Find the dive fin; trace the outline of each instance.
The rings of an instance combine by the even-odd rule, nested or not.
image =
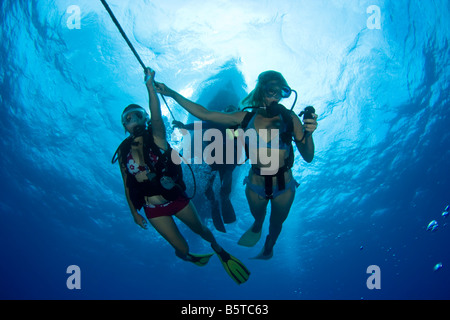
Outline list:
[[[224,250],[217,252],[216,253],[223,266],[225,270],[232,279],[239,285],[245,283],[248,279],[250,275],[250,272],[241,261],[234,257]]]
[[[214,253],[207,254],[203,254],[197,255],[199,254],[193,254],[189,253],[189,262],[191,262],[198,266],[204,266],[208,263],[210,259],[214,254]]]
[[[256,233],[252,231],[253,226],[245,232],[241,237],[238,242],[239,245],[247,247],[251,247],[255,246],[258,241],[260,240],[261,236],[262,230]]]

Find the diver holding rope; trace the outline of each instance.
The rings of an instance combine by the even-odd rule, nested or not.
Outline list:
[[[211,231],[200,221],[196,208],[185,192],[186,188],[183,178],[181,166],[174,163],[172,149],[166,138],[166,130],[162,117],[160,102],[157,95],[157,85],[155,81],[155,71],[145,66],[109,7],[105,0],[100,0],[103,4],[144,70],[145,74],[145,83],[149,96],[149,102],[150,116],[142,106],[134,104],[127,106],[124,110],[121,118],[123,127],[130,135],[121,143],[113,157],[112,163],[119,162],[125,190],[126,199],[135,222],[143,229],[148,229],[147,221],[138,211],[143,209],[148,220],[155,229],[175,250],[175,255],[185,261],[191,262],[199,266],[205,266],[214,254],[210,253],[201,255],[190,253],[188,244],[176,225],[173,217],[177,218],[186,225],[195,233],[211,244],[211,248],[214,250],[228,275],[238,284],[246,283],[251,273],[241,261],[230,254],[219,245]]]

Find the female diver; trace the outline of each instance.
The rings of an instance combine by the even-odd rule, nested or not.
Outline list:
[[[256,146],[248,145],[246,149],[250,155],[257,153],[257,158],[244,182],[246,186],[245,192],[251,213],[255,220],[252,226],[240,239],[238,243],[243,246],[252,247],[259,241],[268,203],[271,202],[271,211],[269,232],[262,250],[256,259],[270,259],[273,255],[273,248],[281,231],[283,222],[286,220],[295,197],[295,191],[299,184],[294,180],[291,169],[294,158],[292,144],[293,140],[305,161],[309,163],[314,159],[314,145],[312,134],[317,129],[317,115],[313,113],[311,119],[305,120],[303,125],[296,114],[279,104],[281,99],[289,97],[291,90],[281,73],[274,71],[266,71],[259,75],[256,88],[242,101],[242,105],[256,110],[252,112],[240,111],[233,113],[214,112],[207,109],[202,106],[187,99],[165,85],[160,83],[156,84],[157,91],[163,95],[171,97],[186,110],[201,120],[214,122],[232,127],[239,126],[245,130],[254,129],[259,142]],[[270,174],[266,172],[267,164],[260,161],[260,155],[263,150],[267,154],[278,154],[278,169]],[[279,147],[274,149],[271,144]],[[271,136],[272,132],[279,133]],[[267,133],[265,140],[263,133]]]
[[[119,162],[125,189],[126,198],[135,222],[143,229],[147,229],[147,224],[145,218],[137,212],[143,207],[146,216],[153,227],[171,244],[179,258],[193,263],[199,266],[205,266],[213,254],[201,255],[196,255],[189,252],[189,246],[177,227],[173,218],[175,216],[184,223],[194,232],[210,243],[212,248],[217,254],[223,266],[232,279],[239,284],[246,282],[250,274],[247,268],[237,259],[225,251],[217,242],[210,230],[201,223],[195,207],[184,191],[186,187],[183,181],[181,167],[173,163],[171,156],[172,150],[166,139],[166,132],[161,113],[160,104],[157,94],[154,81],[155,72],[147,67],[146,72],[146,86],[149,94],[151,119],[142,107],[133,104],[124,109],[122,116],[122,124],[130,135],[119,147],[113,159],[113,163],[118,160]]]

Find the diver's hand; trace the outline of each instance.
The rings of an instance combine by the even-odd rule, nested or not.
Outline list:
[[[153,85],[155,76],[155,71],[148,67],[147,67],[144,72],[145,73],[145,77],[144,79],[145,83],[147,86],[148,87]]]
[[[318,123],[317,121],[318,115],[314,113],[312,114],[313,118],[314,119],[305,119],[303,124],[304,128],[305,131],[311,134],[317,129]]]
[[[165,85],[166,84],[156,82],[155,84],[157,93],[161,94],[165,96],[173,97],[174,91]]]
[[[148,227],[147,222],[144,217],[139,214],[135,214],[137,215],[134,215],[134,219],[135,223],[139,225],[142,229],[147,230]]]
[[[172,123],[173,128],[179,128],[184,129],[185,127],[185,126],[182,122],[175,120]]]

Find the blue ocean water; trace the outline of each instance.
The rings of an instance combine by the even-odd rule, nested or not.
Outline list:
[[[242,183],[249,166],[236,169],[231,199],[237,211],[237,222],[228,226],[226,235],[213,231],[219,242],[253,271],[249,282],[238,287],[226,274],[216,257],[203,269],[175,258],[172,248],[152,230],[141,230],[134,222],[127,208],[119,168],[110,164],[111,157],[125,135],[119,119],[122,109],[130,103],[148,105],[142,70],[99,1],[77,0],[3,0],[0,5],[1,37],[0,98],[1,107],[0,208],[0,298],[7,299],[446,299],[450,298],[449,220],[440,214],[450,202],[449,59],[450,10],[448,0],[368,0],[186,1],[112,0],[108,2],[145,63],[157,71],[156,80],[164,82],[186,96],[213,109],[237,102],[254,88],[258,74],[267,70],[279,70],[299,95],[296,111],[313,104],[319,115],[319,127],[315,133],[316,157],[310,165],[303,161],[297,152],[294,175],[301,184],[271,261],[251,260],[261,249],[263,240],[253,249],[239,247],[236,242],[252,222]],[[195,201],[205,222],[212,228],[204,193],[205,167],[194,166],[198,191]],[[179,225],[193,252],[206,253],[212,249],[183,225]],[[69,265],[78,265],[81,271],[81,289],[68,290],[66,283]],[[372,265],[380,266],[381,289],[368,290],[366,269]],[[179,121],[192,121],[186,112],[169,99],[169,105]],[[434,232],[426,229],[432,219],[440,225]],[[162,106],[164,115],[172,122],[168,109]],[[267,233],[268,218],[263,228],[263,239]],[[283,101],[289,107],[293,98]],[[439,262],[443,268],[433,270]]]

